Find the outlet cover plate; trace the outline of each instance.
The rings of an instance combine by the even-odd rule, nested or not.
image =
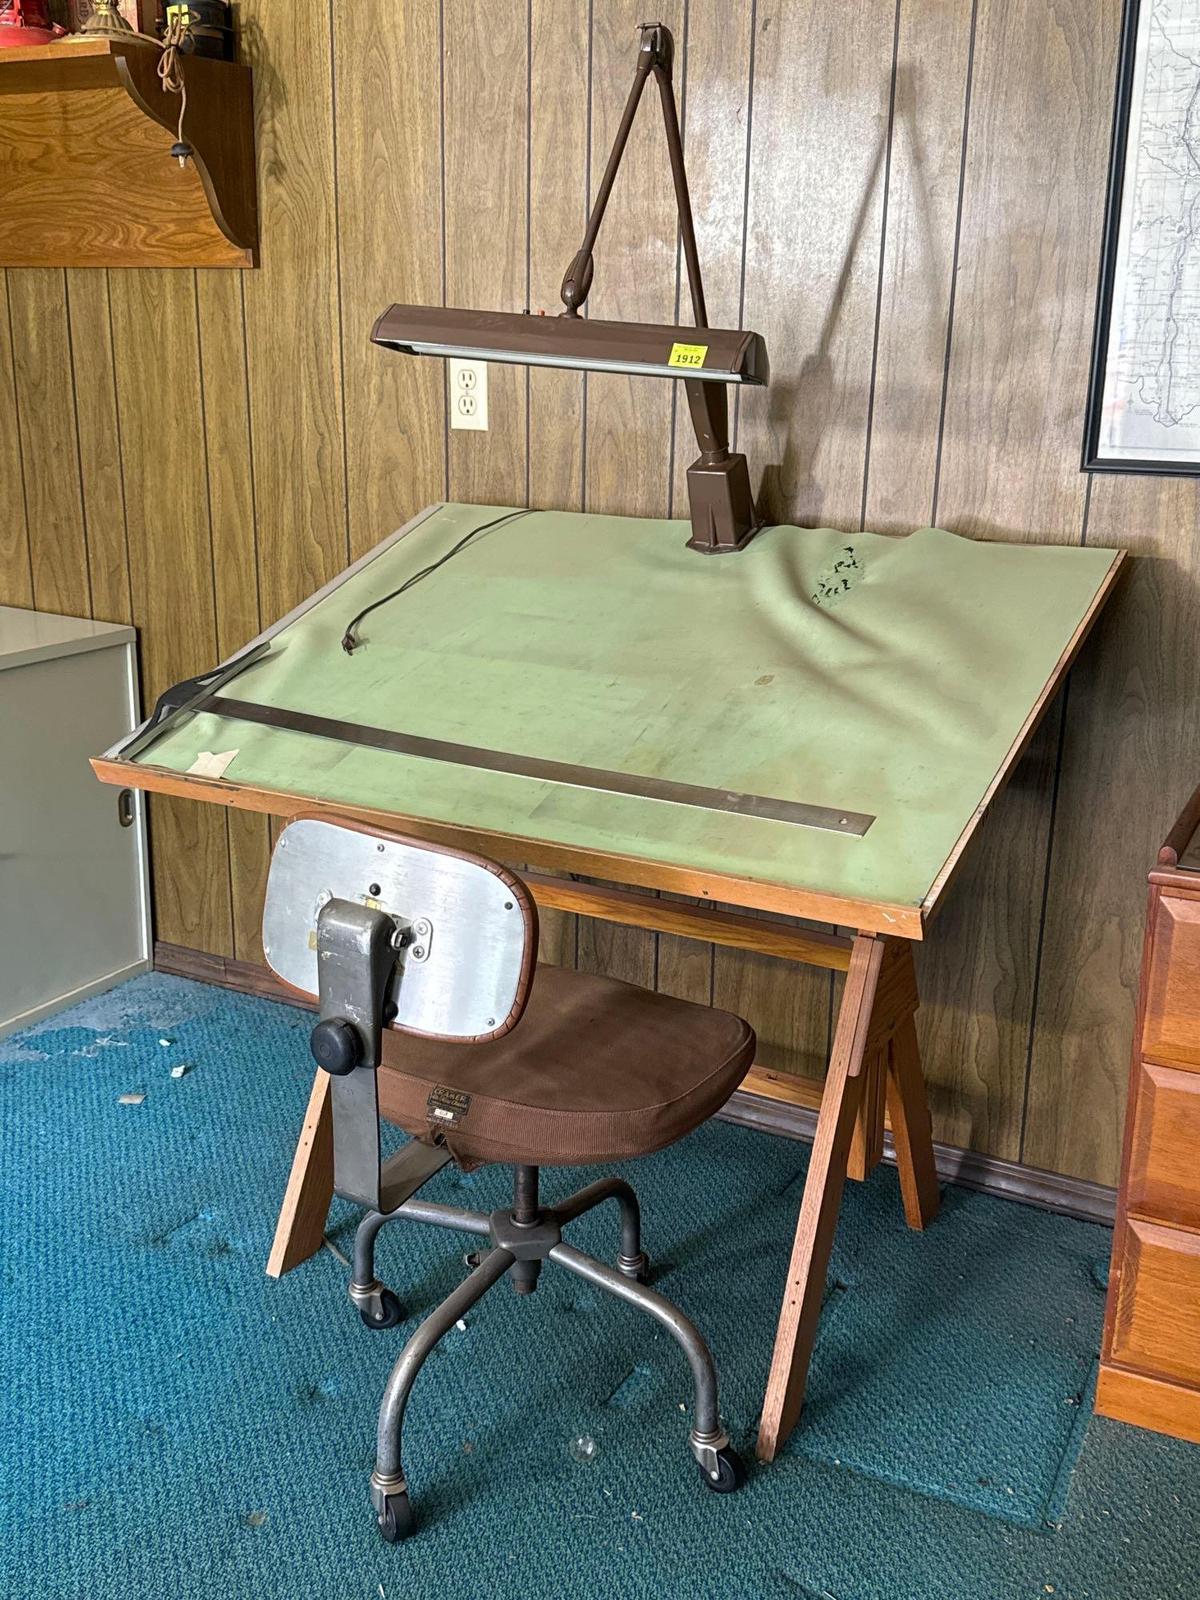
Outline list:
[[[486,432],[488,428],[488,405],[487,362],[450,358],[447,362],[450,421],[451,428]]]

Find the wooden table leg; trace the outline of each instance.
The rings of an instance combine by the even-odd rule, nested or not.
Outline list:
[[[865,1181],[882,1160],[884,1148],[884,1109],[890,1047],[885,1044],[868,1046],[862,1071],[863,1087],[854,1127],[848,1163],[848,1177],[857,1181]]]
[[[318,1252],[322,1244],[329,1207],[333,1197],[333,1136],[329,1077],[323,1070],[317,1070],[279,1216],[266,1271],[269,1276],[280,1277]]]
[[[910,1227],[922,1230],[936,1215],[940,1206],[940,1195],[933,1150],[930,1115],[926,1096],[914,1018],[910,1014],[899,1023],[888,1045],[887,1080],[887,1102],[906,1219]]]
[[[885,947],[884,939],[859,934],[854,940],[791,1257],[758,1436],[757,1453],[760,1461],[771,1462],[798,1419],[803,1403],[808,1366],[814,1344],[853,1132],[864,1086],[863,1068]]]

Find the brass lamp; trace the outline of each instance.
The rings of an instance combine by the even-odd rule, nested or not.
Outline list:
[[[80,40],[103,38],[118,39],[128,43],[157,44],[156,40],[140,33],[123,17],[117,8],[116,0],[94,0],[94,8],[91,14],[69,38]]]

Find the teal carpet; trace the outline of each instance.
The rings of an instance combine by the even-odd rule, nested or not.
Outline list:
[[[409,1545],[379,1543],[365,1493],[385,1372],[417,1319],[461,1277],[461,1243],[443,1231],[397,1223],[381,1236],[379,1271],[404,1300],[410,1319],[394,1333],[368,1333],[344,1298],[345,1270],[329,1251],[278,1283],[261,1271],[311,1078],[305,1012],[151,976],[0,1044],[0,1595],[18,1600],[341,1600],[403,1597],[755,1600],[991,1600],[1054,1594],[1060,1600],[1162,1600],[1199,1595],[1200,1450],[1089,1417],[1109,1242],[1106,1230],[954,1189],[925,1237],[904,1229],[893,1171],[848,1189],[803,1424],[778,1462],[727,1499],[704,1491],[686,1447],[688,1385],[677,1350],[647,1319],[550,1267],[536,1296],[520,1301],[503,1283],[445,1341],[423,1371],[408,1418],[404,1456],[422,1531]],[[641,1194],[657,1281],[707,1332],[720,1366],[726,1424],[748,1460],[808,1147],[715,1122],[672,1150],[626,1167]],[[481,1210],[505,1199],[505,1173],[441,1174],[426,1192]],[[615,1250],[615,1213],[575,1224],[572,1241],[605,1257]],[[565,1193],[586,1175],[546,1172],[546,1194]],[[354,1214],[339,1204],[333,1235],[348,1250]]]

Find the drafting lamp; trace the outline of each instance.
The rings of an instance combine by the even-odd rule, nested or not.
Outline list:
[[[672,83],[673,37],[665,25],[642,25],[635,77],[580,248],[569,266],[560,291],[566,310],[557,317],[436,307],[394,305],[379,318],[371,335],[375,343],[404,353],[673,378],[683,382],[701,454],[687,472],[692,528],[689,548],[715,554],[742,549],[759,529],[745,455],[730,452],[727,384],[766,385],[770,374],[764,339],[757,333],[709,328]],[[580,316],[594,277],[593,249],[644,88],[652,75],[659,88],[695,328],[587,319]]]

